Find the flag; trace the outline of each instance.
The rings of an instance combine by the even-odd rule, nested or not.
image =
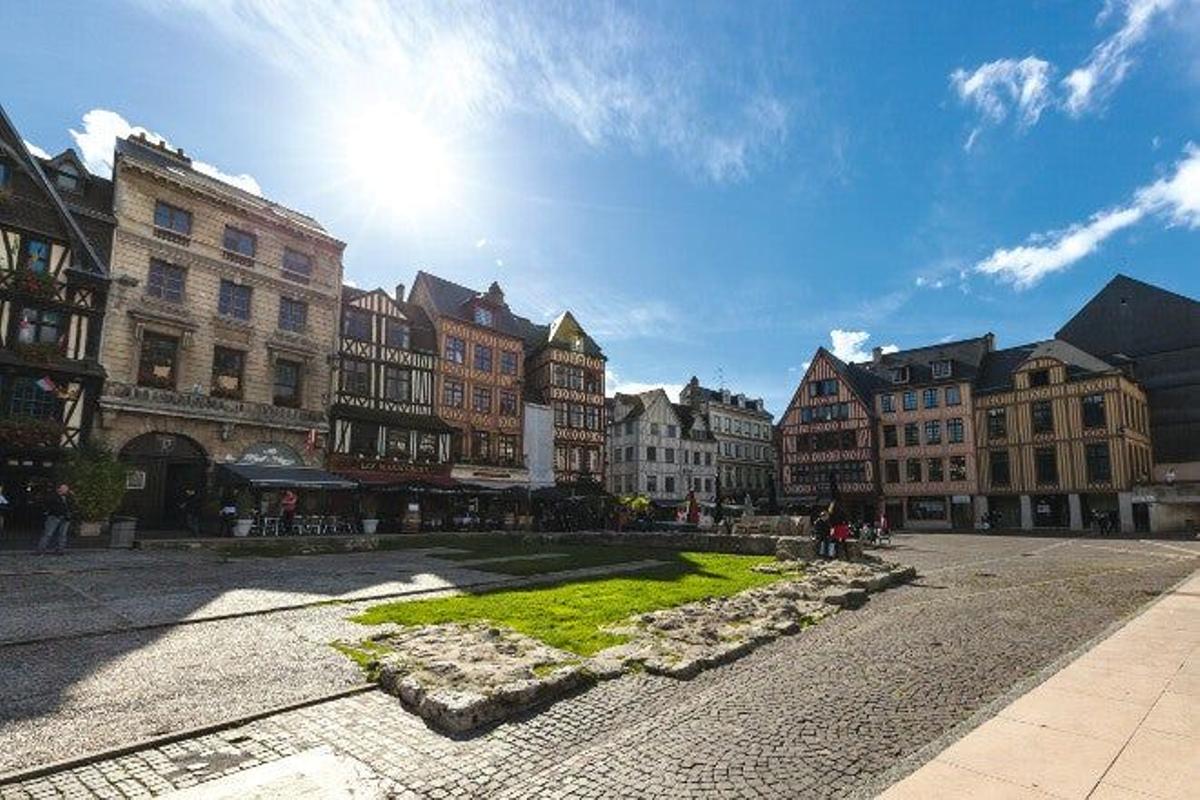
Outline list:
[[[44,376],[35,383],[43,392],[54,392],[58,387],[48,376]]]

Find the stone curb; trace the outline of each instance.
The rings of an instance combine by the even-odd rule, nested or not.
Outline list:
[[[378,684],[366,683],[325,695],[275,707],[237,717],[141,740],[114,748],[65,759],[18,771],[0,774],[0,787],[15,784],[82,767],[145,750],[154,749],[177,742],[200,737],[239,727],[272,716],[378,690]]]

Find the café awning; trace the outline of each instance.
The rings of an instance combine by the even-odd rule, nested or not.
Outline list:
[[[228,484],[264,489],[318,489],[349,490],[358,488],[357,482],[314,467],[300,466],[274,466],[234,463],[218,465],[220,474]]]

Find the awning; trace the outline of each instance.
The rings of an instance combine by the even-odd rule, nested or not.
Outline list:
[[[381,470],[350,468],[344,468],[337,471],[337,475],[361,484],[365,487],[401,491],[407,490],[418,491],[429,489],[452,489],[458,486],[458,482],[446,474],[433,472],[419,473],[409,473]]]
[[[297,489],[325,489],[346,490],[358,488],[358,483],[314,467],[296,466],[270,466],[234,463],[235,464],[219,464],[220,474],[232,485],[247,485],[255,488],[274,489],[292,488]]]

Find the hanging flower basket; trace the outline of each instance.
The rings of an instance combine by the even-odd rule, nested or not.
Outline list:
[[[37,272],[27,269],[19,269],[15,277],[15,288],[23,293],[43,298],[55,298],[57,286],[54,276],[44,272]]]

